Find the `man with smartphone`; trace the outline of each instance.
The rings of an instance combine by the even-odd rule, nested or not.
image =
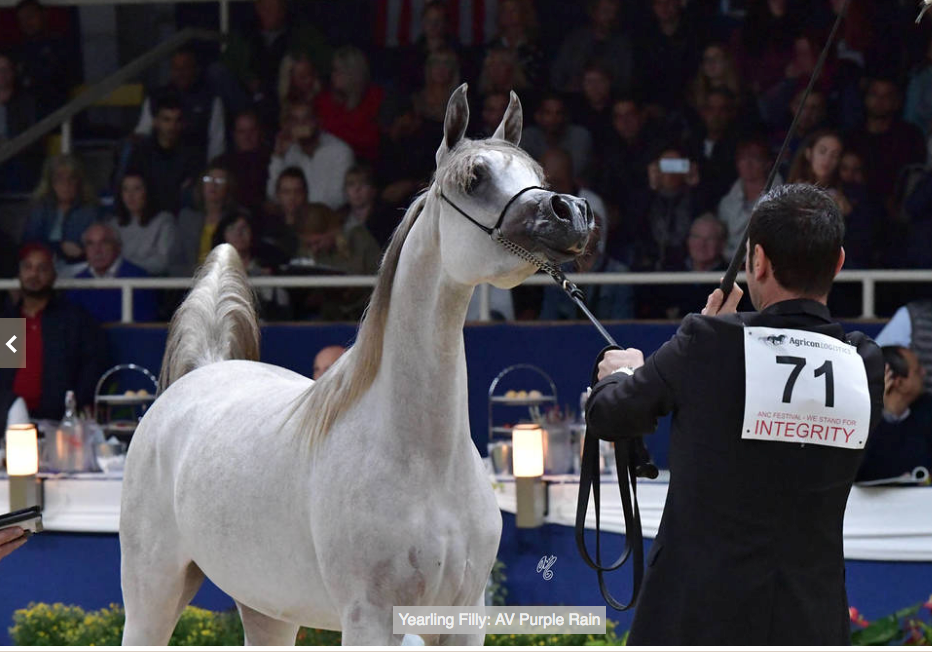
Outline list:
[[[652,433],[659,417],[672,412],[669,489],[659,530],[647,558],[647,568],[628,642],[634,645],[846,645],[851,640],[846,596],[842,525],[847,501],[871,429],[879,421],[883,407],[884,361],[879,347],[862,333],[847,334],[830,316],[826,304],[833,280],[844,262],[844,220],[835,202],[823,191],[811,185],[795,184],[775,189],[760,199],[750,219],[746,268],[750,295],[757,312],[736,313],[743,292],[735,285],[726,302],[718,289],[711,294],[701,315],[687,315],[676,335],[645,361],[639,349],[608,351],[599,365],[599,379],[586,405],[588,434],[615,442]]]

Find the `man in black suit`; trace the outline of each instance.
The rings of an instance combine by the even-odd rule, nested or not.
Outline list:
[[[847,498],[861,460],[868,432],[881,416],[884,366],[879,347],[860,333],[847,334],[830,317],[826,303],[833,279],[843,264],[844,221],[831,197],[810,185],[790,185],[772,191],[754,208],[749,227],[748,289],[757,312],[736,314],[735,308],[743,293],[736,285],[724,303],[720,289],[711,294],[701,315],[687,315],[676,335],[645,362],[639,350],[609,351],[599,365],[599,383],[594,387],[586,409],[589,432],[603,439],[618,440],[652,433],[660,416],[672,412],[669,489],[659,532],[648,556],[648,567],[628,643],[635,645],[840,645],[849,643],[849,621],[845,589],[842,524]]]

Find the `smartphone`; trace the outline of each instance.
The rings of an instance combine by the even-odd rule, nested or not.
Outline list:
[[[683,158],[663,158],[659,160],[659,168],[662,173],[675,174],[688,174],[690,169],[690,160]]]
[[[17,526],[33,534],[43,531],[41,509],[37,505],[20,510],[15,511],[0,516],[0,529],[13,526]]]

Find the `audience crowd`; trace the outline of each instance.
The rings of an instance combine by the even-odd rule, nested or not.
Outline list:
[[[223,53],[182,48],[171,56],[167,82],[148,91],[133,130],[115,146],[109,187],[93,187],[78,155],[43,156],[34,146],[0,167],[0,190],[35,189],[23,230],[0,230],[2,250],[39,243],[53,254],[57,277],[189,276],[216,243],[229,242],[240,252],[250,274],[371,274],[411,198],[429,183],[448,95],[462,81],[470,82],[471,136],[491,136],[514,89],[524,104],[525,124],[521,146],[541,163],[552,188],[588,199],[602,231],[577,268],[587,271],[719,271],[736,249],[795,111],[801,108],[800,123],[778,168],[777,182],[810,182],[829,190],[847,219],[847,268],[932,267],[932,172],[932,30],[910,26],[915,3],[877,0],[852,2],[815,89],[802,106],[804,89],[842,0],[588,0],[572,25],[545,25],[555,7],[553,0],[501,0],[484,4],[495,27],[480,43],[462,43],[452,2],[425,0],[406,46],[373,47],[370,26],[362,26],[356,43],[335,42],[286,0],[254,0],[250,20],[235,28]],[[0,49],[0,144],[60,106],[77,80],[67,35],[53,29],[47,9],[34,0],[17,4],[18,47]],[[595,286],[588,288],[595,313],[602,319],[675,318],[701,307],[708,285],[659,287]],[[364,309],[368,290],[288,291],[265,291],[259,301],[265,319],[357,320]],[[521,319],[574,319],[579,315],[557,292],[518,287],[498,314]],[[149,293],[134,302],[137,319],[166,319],[178,301],[178,292]],[[120,315],[116,293],[70,292],[69,297],[103,321]],[[839,317],[861,314],[860,292],[837,291],[831,305]],[[886,39],[889,30],[911,37]]]

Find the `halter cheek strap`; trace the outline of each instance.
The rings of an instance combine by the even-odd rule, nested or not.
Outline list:
[[[491,237],[496,230],[499,229],[510,206],[520,197],[528,191],[537,189],[544,190],[548,189],[538,186],[529,186],[519,191],[509,199],[503,208],[494,226],[490,228],[478,222],[448,198],[441,189],[440,194],[441,198],[468,220],[477,226]]]

